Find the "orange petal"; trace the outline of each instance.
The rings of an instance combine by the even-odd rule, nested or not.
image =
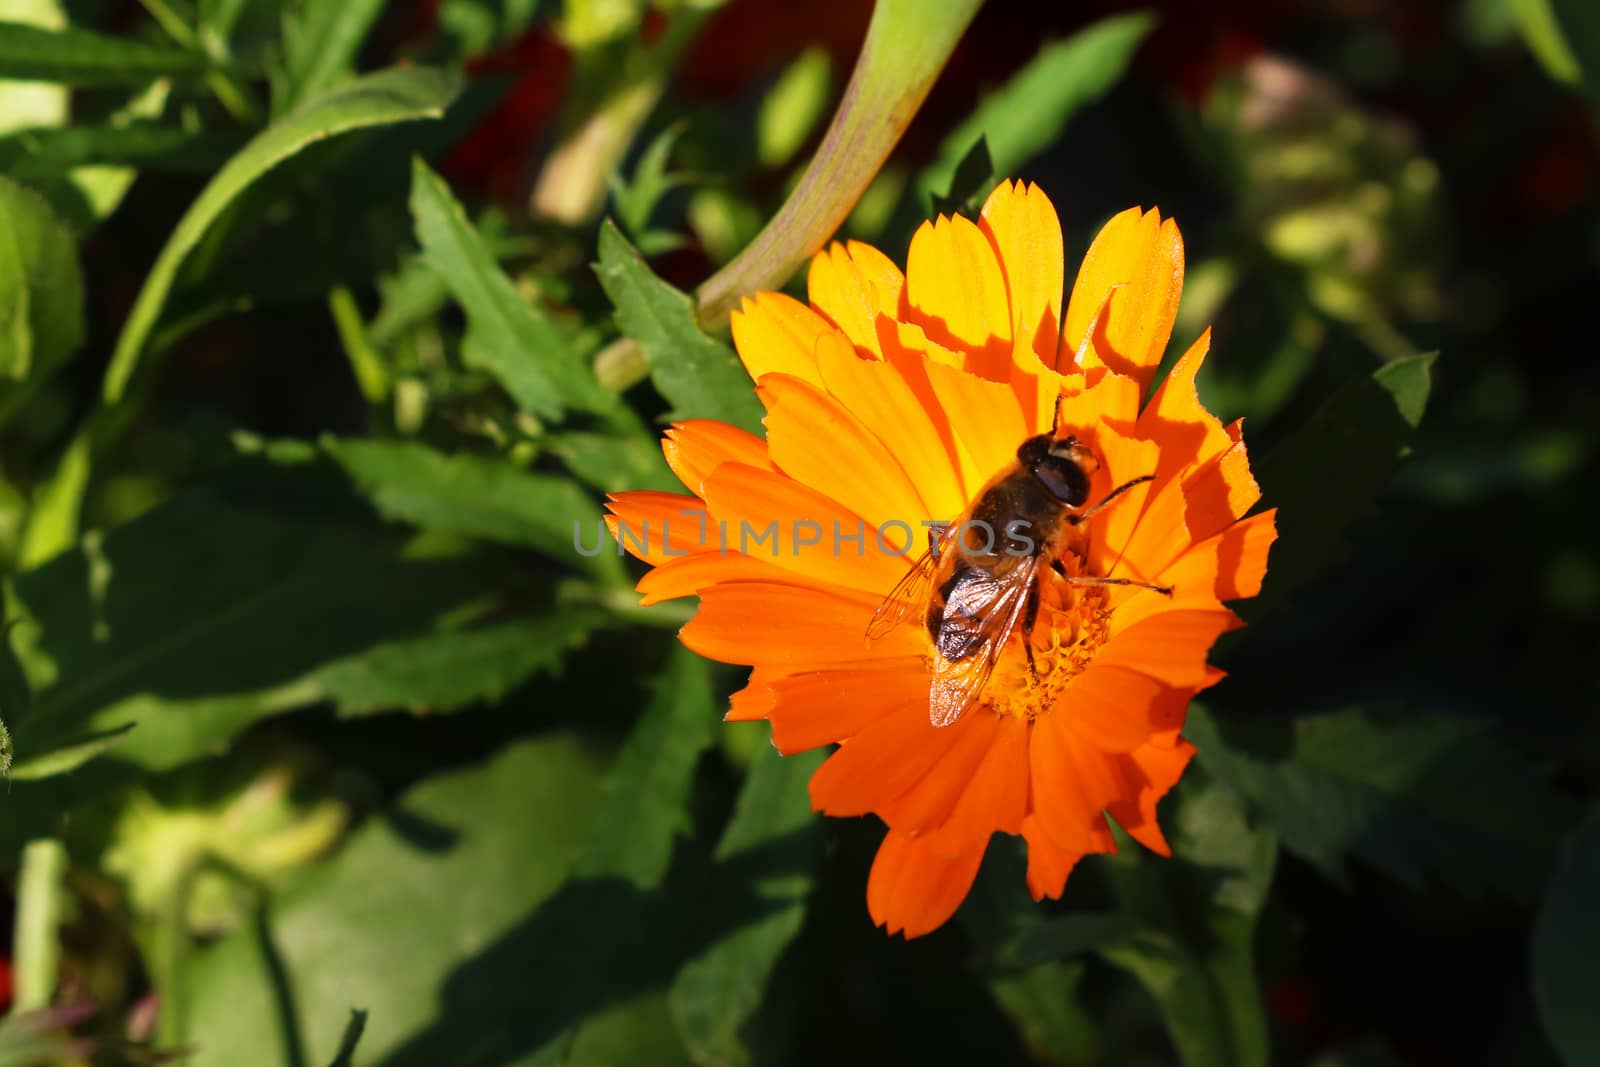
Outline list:
[[[1014,359],[1018,367],[1034,373],[1046,366],[1053,367],[1059,341],[1064,272],[1061,226],[1053,205],[1037,185],[1003,182],[993,190],[982,209],[979,226],[991,241],[999,260],[1009,299]]]
[[[822,335],[837,335],[835,327],[807,306],[781,293],[761,292],[743,300],[740,308],[731,314],[731,327],[736,349],[752,378],[757,380],[766,373],[786,373],[817,383],[815,353],[818,340]]]
[[[985,839],[993,832],[1019,833],[1026,815],[1029,792],[1028,741],[1032,727],[1027,721],[1013,716],[996,716],[998,727],[982,763],[972,776],[950,816],[941,828],[929,836],[930,845],[942,854],[953,856],[964,852],[975,843]]]
[[[879,314],[896,315],[905,281],[898,268],[883,254],[870,246],[857,242],[842,245],[836,242],[812,258],[807,280],[810,304],[839,327],[863,356],[881,358],[881,349],[877,338],[876,321]]]
[[[954,859],[938,854],[920,840],[890,830],[880,847],[869,876],[867,895],[869,912],[875,923],[885,927],[888,933],[903,932],[906,938],[918,937],[939,927],[953,915],[970,890],[986,849],[987,840]]]
[[[1145,506],[1122,541],[1106,539],[1108,558],[1105,572],[1142,581],[1149,582],[1192,543],[1185,519],[1187,501],[1177,479],[1152,483],[1155,488],[1147,494]],[[1123,506],[1119,500],[1112,509]]]
[[[764,439],[736,427],[712,420],[696,419],[677,423],[668,428],[662,440],[663,452],[670,467],[687,488],[696,493],[701,491],[705,476],[723,462],[739,462],[751,466],[772,469]]]
[[[932,341],[965,355],[967,370],[993,381],[1009,382],[1011,362],[1011,317],[1005,281],[993,245],[978,226],[961,216],[941,217],[923,224],[913,236],[908,253],[906,276],[907,320],[921,327]]]
[[[1173,746],[1147,745],[1119,758],[1124,761],[1130,777],[1139,783],[1136,794],[1113,803],[1108,809],[1113,818],[1136,840],[1150,850],[1164,856],[1171,856],[1171,850],[1157,822],[1156,813],[1157,803],[1177,782],[1196,749],[1191,743],[1180,739]]]
[[[897,520],[919,531],[921,521],[932,517],[901,462],[857,416],[825,390],[787,375],[766,375],[757,389],[767,410],[766,422],[771,458],[785,473],[866,519],[875,530]],[[820,347],[849,350],[843,343],[825,338]]]
[[[825,669],[892,658],[921,655],[925,638],[903,626],[868,645],[865,638],[866,627],[881,598],[795,584],[748,581],[709,586],[702,591],[700,611],[680,631],[680,640],[692,650],[717,661],[749,665],[770,664],[798,669]]]
[[[961,798],[963,791],[982,765],[996,736],[1001,716],[989,713],[974,713],[943,729],[957,733],[956,741],[940,759],[939,763],[903,794],[876,809],[878,815],[895,830],[905,833],[923,834],[936,829],[945,823]]]
[[[961,512],[968,503],[959,473],[953,438],[941,433],[939,426],[948,424],[941,412],[938,421],[895,363],[863,360],[844,346],[825,343],[818,348],[818,366],[825,388],[847,409],[855,413],[899,461],[918,489],[929,516],[948,520]]]
[[[641,578],[635,588],[642,596],[641,605],[647,606],[669,600],[698,594],[704,589],[719,582],[753,580],[782,582],[788,580],[787,572],[766,560],[733,552],[702,551],[679,558],[663,560]]]
[[[1113,218],[1102,228],[1085,256],[1070,297],[1061,342],[1060,368],[1076,352],[1090,324],[1111,295],[1106,313],[1100,316],[1092,347],[1097,361],[1115,372],[1133,377],[1147,390],[1164,353],[1176,314],[1182,285],[1184,265],[1182,239],[1173,220],[1162,221],[1156,209],[1144,214],[1132,207]]]
[[[1007,384],[989,381],[949,367],[931,363],[926,366],[927,378],[941,410],[946,413],[958,447],[965,498],[970,502],[994,475],[1016,463],[1016,451],[1028,435],[1028,423],[1015,393]]]
[[[1076,853],[1109,851],[1113,846],[1101,809],[1086,790],[1071,749],[1076,742],[1060,715],[1043,715],[1035,721],[1030,744],[1030,777],[1032,785],[1033,810],[1043,828],[1058,847]]]
[[[1095,664],[1072,679],[1051,715],[1060,716],[1079,742],[1107,752],[1126,752],[1149,741],[1159,708],[1172,688],[1153,678],[1128,669]]]
[[[1068,876],[1084,853],[1067,851],[1059,847],[1044,830],[1038,815],[1030,815],[1023,822],[1022,833],[1027,843],[1027,883],[1034,900],[1038,901],[1047,897],[1055,899],[1062,895]]]
[[[1226,610],[1175,610],[1160,612],[1126,625],[1121,612],[1114,614],[1112,620],[1113,636],[1094,657],[1095,667],[1121,666],[1147,674],[1178,687],[1199,687],[1207,677],[1206,657],[1211,646],[1222,633],[1241,626],[1237,616]]]
[[[1174,588],[1174,600],[1187,589],[1198,588],[1218,601],[1242,599],[1258,595],[1266,572],[1269,553],[1277,535],[1275,520],[1276,508],[1249,517],[1189,549],[1160,574],[1159,580]]]
[[[1181,358],[1155,392],[1150,402],[1139,415],[1137,426],[1139,433],[1158,441],[1162,451],[1156,477],[1164,480],[1210,457],[1228,450],[1233,444],[1221,422],[1201,403],[1195,383],[1195,377],[1209,349],[1210,332],[1207,328]]]
[[[885,529],[882,544],[876,527],[822,493],[783,474],[727,462],[711,473],[704,481],[706,505],[717,524],[716,532],[732,550],[763,558],[806,582],[824,582],[876,594],[879,602],[903,576],[909,563],[900,540],[916,536],[915,527]]]
[[[919,705],[878,719],[844,744],[816,772],[809,781],[813,807],[830,815],[853,816],[877,811],[917,784],[926,774],[937,773],[938,764],[965,732],[960,727],[941,728],[931,725],[925,700]]]
[[[646,490],[639,490],[609,495],[605,520],[614,540],[629,553],[647,562],[657,563],[716,548],[715,531],[707,520],[706,505],[696,496]]]
[[[927,709],[929,684],[926,667],[921,659],[887,660],[868,669],[814,671],[775,680],[763,687],[769,696],[765,717],[772,723],[772,743],[785,755],[847,740],[889,714]]]
[[[1246,513],[1260,498],[1261,492],[1251,472],[1243,442],[1233,444],[1225,451],[1204,461],[1201,465],[1184,475],[1183,486],[1187,503],[1186,524],[1197,540],[1204,539],[1221,530]]]

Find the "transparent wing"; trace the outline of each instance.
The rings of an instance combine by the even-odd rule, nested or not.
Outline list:
[[[931,545],[913,564],[911,568],[888,594],[869,622],[866,635],[869,640],[880,638],[902,622],[914,619],[920,624],[925,616],[938,560],[934,549]]]
[[[954,724],[977,699],[990,678],[1011,635],[1017,630],[1038,574],[1039,557],[1024,557],[1010,570],[998,576],[969,571],[980,578],[959,583],[946,604],[939,652],[957,652],[957,659],[936,653],[930,689],[930,721],[936,728]]]

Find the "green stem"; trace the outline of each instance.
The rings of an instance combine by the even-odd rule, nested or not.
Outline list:
[[[388,375],[381,359],[370,343],[364,322],[351,290],[345,284],[338,284],[329,291],[327,299],[330,313],[359,388],[369,404],[376,406],[385,402],[389,392]]]
[[[775,288],[789,279],[839,228],[878,172],[919,108],[982,0],[878,0],[863,47],[845,94],[820,147],[785,203],[750,245],[698,289],[697,297],[699,317],[706,327],[720,328],[742,296],[760,289]]]
[[[60,954],[59,929],[64,908],[64,879],[67,867],[67,853],[59,840],[40,839],[28,843],[23,849],[18,883],[14,934],[15,970],[14,1011],[21,1012],[40,1010],[49,1006],[54,996],[58,980]]]

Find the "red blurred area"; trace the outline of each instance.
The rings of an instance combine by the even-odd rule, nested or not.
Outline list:
[[[0,1011],[9,1010],[13,999],[14,991],[13,983],[12,962],[9,956],[0,955]]]

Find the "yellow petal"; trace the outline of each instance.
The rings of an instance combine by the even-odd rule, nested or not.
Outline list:
[[[876,321],[879,314],[896,315],[905,282],[898,268],[877,250],[858,242],[850,242],[848,246],[835,243],[813,257],[807,278],[809,302],[844,332],[864,356],[878,358],[882,355],[877,336]]]
[[[765,373],[787,373],[819,385],[815,357],[816,346],[821,336],[838,334],[835,327],[807,306],[781,293],[762,292],[743,300],[741,308],[731,314],[731,328],[736,349],[751,377],[757,380]]]
[[[1014,357],[1019,366],[1033,371],[1043,364],[1053,367],[1059,342],[1064,273],[1062,239],[1059,220],[1051,202],[1037,186],[1003,182],[991,193],[981,212],[980,225],[997,252],[1009,299]]]
[[[965,355],[967,369],[993,381],[1009,381],[1011,362],[1011,317],[1005,282],[993,245],[977,225],[963,217],[942,217],[921,226],[913,237],[908,254],[906,292],[910,320],[921,327],[932,341]]]
[[[1112,218],[1097,235],[1085,257],[1072,290],[1062,334],[1059,362],[1063,370],[1079,347],[1091,323],[1099,314],[1090,360],[1136,379],[1147,390],[1165,351],[1178,306],[1184,271],[1183,243],[1174,221],[1162,221],[1157,210],[1142,214],[1134,207]]]

